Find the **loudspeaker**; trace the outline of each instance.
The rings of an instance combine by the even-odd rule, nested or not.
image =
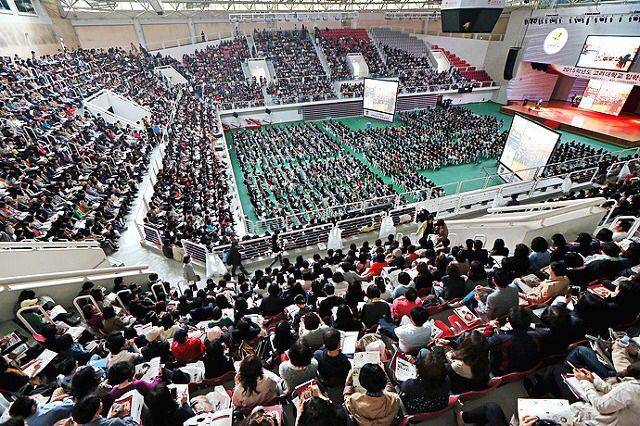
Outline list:
[[[271,110],[268,108],[266,108],[265,111],[265,113],[269,115],[271,114]]]
[[[449,6],[443,1],[441,7],[441,26],[443,32],[464,33],[491,33],[502,12],[505,2],[498,6],[490,5],[490,3],[497,3],[484,0],[476,1],[471,2],[467,0],[449,1]]]
[[[508,52],[503,73],[503,77],[505,80],[509,80],[513,78],[513,74],[514,68],[516,61],[520,48],[518,47],[511,47]]]
[[[238,118],[239,116],[237,112],[233,112],[233,114],[232,114],[234,118]]]

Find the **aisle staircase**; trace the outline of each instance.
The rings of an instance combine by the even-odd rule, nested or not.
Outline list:
[[[328,61],[324,52],[320,45],[316,43],[315,39],[314,38],[310,32],[309,36],[311,41],[314,46],[317,55],[321,63],[327,77],[331,78],[330,65],[329,67]]]
[[[440,52],[445,55],[452,67],[457,68],[459,72],[465,79],[482,83],[492,83],[493,81],[485,70],[477,70],[475,66],[471,66],[468,62],[449,51],[435,44],[431,46],[432,51],[436,52]]]

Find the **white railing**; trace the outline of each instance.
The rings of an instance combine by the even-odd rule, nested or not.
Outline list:
[[[120,267],[114,267],[58,272],[17,276],[0,278],[0,289],[12,291],[42,287],[46,287],[52,284],[48,281],[59,280],[64,280],[65,284],[69,281],[77,280],[78,281],[85,281],[93,279],[97,277],[118,276],[130,273],[142,274],[147,272],[148,267],[145,263],[140,265],[136,265]]]
[[[0,250],[45,250],[50,249],[73,248],[101,248],[100,243],[94,240],[74,241],[68,241],[60,240],[53,242],[46,242],[31,240],[22,240],[18,242],[4,242],[0,243]]]
[[[149,203],[151,202],[154,192],[154,187],[157,182],[157,176],[159,172],[163,167],[163,161],[168,143],[169,134],[169,130],[173,124],[180,100],[182,96],[182,91],[181,89],[176,98],[175,103],[163,132],[161,141],[151,158],[148,170],[148,175],[142,191],[140,204],[135,216],[134,223],[137,229],[142,243],[150,244],[161,249],[162,245],[161,235],[157,229],[150,225],[144,223],[145,218],[149,210]]]

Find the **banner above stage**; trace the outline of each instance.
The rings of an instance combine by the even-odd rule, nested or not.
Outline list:
[[[572,66],[551,64],[550,67],[556,72],[576,78],[591,79],[596,79],[621,83],[624,83],[636,85],[640,85],[640,73],[630,72],[623,72],[603,70],[584,68],[580,68]]]

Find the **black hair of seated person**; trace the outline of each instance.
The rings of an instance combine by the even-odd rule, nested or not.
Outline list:
[[[123,333],[119,331],[115,331],[110,333],[107,337],[105,342],[105,346],[111,354],[116,354],[122,351],[126,345],[126,341],[125,337]]]
[[[20,395],[22,396],[18,396],[16,400],[14,400],[9,408],[9,415],[12,417],[19,417],[26,418],[31,416],[35,411],[37,407],[36,402],[28,396]]]
[[[378,364],[368,363],[362,366],[359,375],[359,380],[362,387],[369,393],[379,393],[383,391],[387,383],[387,378],[383,369]]]
[[[168,425],[176,421],[175,415],[180,407],[178,403],[172,396],[170,390],[167,385],[162,383],[151,390],[145,398],[145,404],[149,410],[149,414],[154,425]]]
[[[494,242],[493,244],[492,251],[501,251],[505,249],[506,245],[503,239],[499,238],[497,238]]]
[[[73,376],[71,382],[71,393],[76,399],[80,399],[94,392],[100,384],[101,380],[99,373],[91,366],[84,366],[79,368]]]
[[[553,246],[557,248],[562,249],[566,248],[567,244],[566,238],[565,238],[563,234],[558,233],[553,235],[552,235],[551,239],[552,243],[552,247]]]
[[[325,284],[323,288],[326,295],[329,296],[334,295],[335,291],[335,287],[333,285],[329,284]]]
[[[124,382],[133,378],[134,374],[134,370],[130,363],[126,362],[119,362],[112,365],[109,369],[107,373],[107,377],[108,383],[112,386],[116,386]]]
[[[420,306],[421,307],[415,307],[410,311],[410,315],[413,322],[416,326],[420,327],[426,323],[429,318],[429,316],[428,311],[424,308]]]
[[[36,296],[34,291],[29,289],[25,289],[20,292],[17,303],[19,304],[25,300],[36,299]]]
[[[182,327],[177,330],[176,331],[174,335],[174,341],[180,344],[182,344],[186,342],[188,335],[188,333],[186,327]]]
[[[101,400],[98,396],[94,395],[87,395],[78,401],[73,408],[71,414],[74,421],[79,424],[85,424],[90,422],[101,410],[102,404]]]
[[[304,295],[300,294],[297,294],[294,298],[294,304],[299,305],[306,305],[306,301]]]
[[[336,350],[340,348],[341,335],[340,331],[333,328],[328,328],[323,334],[323,342],[325,349],[331,351]]]
[[[48,340],[56,337],[57,331],[57,327],[56,325],[51,323],[46,323],[48,324],[44,324],[41,328],[40,333],[46,340]]]
[[[66,376],[72,373],[77,366],[78,365],[77,361],[73,358],[69,356],[65,356],[62,360],[55,365],[56,372],[61,375]]]
[[[160,317],[160,322],[162,327],[166,330],[170,329],[171,327],[175,325],[175,320],[171,314],[170,313],[166,313]]]
[[[371,299],[380,298],[381,294],[380,289],[375,285],[370,285],[367,287],[366,294],[367,298],[371,300]],[[406,292],[405,295],[406,297]]]
[[[553,305],[545,309],[542,313],[540,317],[542,324],[553,330],[567,330],[571,325],[571,319],[569,310],[564,306]]]
[[[403,271],[399,273],[397,278],[400,285],[406,286],[410,284],[411,282],[411,277],[408,273]]]
[[[618,257],[620,254],[621,250],[619,246],[615,243],[613,242],[605,242],[601,247],[601,251],[606,255],[612,257]]]
[[[420,362],[416,364],[417,376],[421,383],[430,388],[438,386],[446,381],[447,371],[443,357],[430,350]],[[488,350],[487,352],[487,360],[488,358]]]
[[[299,339],[289,348],[288,354],[289,360],[293,366],[298,367],[307,367],[310,363],[313,356],[313,352],[306,342],[303,340]]]
[[[567,252],[565,256],[564,257],[563,261],[566,267],[571,268],[576,268],[584,266],[584,260],[582,256],[575,252]]]
[[[24,426],[25,424],[24,418],[20,417],[12,417],[1,423],[0,422],[0,426]]]
[[[531,243],[531,250],[538,253],[543,253],[547,251],[549,247],[547,241],[544,237],[538,236],[533,239]]]
[[[552,262],[550,265],[550,269],[553,271],[556,276],[566,276],[567,272],[567,270],[566,265],[562,262]]]
[[[303,317],[303,325],[304,323],[305,330],[310,331],[317,329],[320,325],[321,321],[317,314],[312,312],[305,314]]]
[[[220,307],[220,309],[225,309],[234,308],[234,306],[230,304],[230,303],[226,296],[222,294],[218,294],[215,298],[215,303],[217,307]]]
[[[635,264],[640,263],[640,244],[636,243],[637,242],[632,242],[624,252],[621,256],[624,258],[631,260]]]
[[[515,258],[524,258],[529,256],[530,252],[530,250],[528,246],[522,243],[520,243],[515,246],[513,254],[514,259]]]
[[[217,306],[215,306],[212,311],[211,318],[212,320],[217,321],[221,319],[222,317],[222,310]]]
[[[298,424],[303,425],[330,426],[338,426],[343,422],[343,418],[339,413],[340,407],[335,405],[328,399],[315,396],[306,400],[303,405]]]
[[[528,330],[531,322],[531,311],[528,309],[520,307],[514,307],[510,309],[508,317],[510,325],[514,331],[524,331]]]
[[[82,286],[82,290],[84,291],[92,289],[94,287],[94,283],[91,281],[85,281]]]
[[[602,242],[612,242],[613,238],[613,231],[608,228],[602,228],[600,229],[599,229],[595,236],[596,239]]]
[[[268,288],[268,292],[269,296],[275,297],[279,295],[280,293],[280,288],[278,284],[274,283],[271,283]]]
[[[417,292],[413,287],[409,287],[406,291],[404,295],[406,299],[410,302],[415,302],[418,296]]]

